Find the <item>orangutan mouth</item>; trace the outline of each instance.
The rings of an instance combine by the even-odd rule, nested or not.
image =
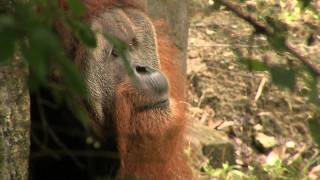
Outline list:
[[[138,108],[139,111],[145,111],[153,109],[165,109],[169,107],[170,103],[169,99],[163,99],[165,100],[157,101],[158,102],[148,104],[144,106]]]

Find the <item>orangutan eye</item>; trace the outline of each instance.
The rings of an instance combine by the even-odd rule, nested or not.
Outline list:
[[[116,58],[119,57],[118,51],[117,50],[113,48],[111,51],[111,55]]]

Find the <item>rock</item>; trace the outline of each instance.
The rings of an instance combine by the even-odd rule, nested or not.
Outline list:
[[[260,131],[259,132],[263,130],[263,126],[260,124],[256,124],[254,127],[255,132],[256,131]]]
[[[263,152],[267,151],[271,149],[277,145],[277,141],[276,141],[275,137],[266,135],[263,133],[257,133],[255,137],[255,141],[256,143]]]
[[[286,142],[286,147],[289,149],[294,149],[296,147],[296,143],[293,141],[290,141]]]
[[[281,161],[280,155],[278,153],[274,152],[270,152],[266,158],[265,163],[267,165],[272,166],[276,166],[276,164],[280,161]]]
[[[216,128],[219,130],[225,130],[223,131],[229,130],[229,128],[235,125],[235,122],[233,121],[224,121],[221,125]]]
[[[203,125],[199,123],[194,122],[189,124],[187,131],[187,140],[189,143],[191,149],[191,153],[190,155],[193,163],[195,167],[200,168],[204,165],[204,162],[209,162],[210,165],[215,168],[222,167],[223,163],[227,162],[232,165],[235,164],[235,152],[234,145],[228,140],[226,135],[223,133]]]
[[[230,143],[229,143],[221,141],[208,145],[204,145],[203,148],[203,154],[207,157],[209,158],[209,163],[213,168],[217,168],[222,167],[222,164],[227,162],[228,164],[233,165],[235,164],[235,157],[234,153],[235,151],[234,146]]]
[[[212,35],[216,32],[210,29],[206,29],[206,34],[208,35]]]
[[[310,172],[309,171],[308,178],[310,178],[311,180],[315,180],[318,179],[320,176],[320,165],[316,165],[318,166],[313,167]]]

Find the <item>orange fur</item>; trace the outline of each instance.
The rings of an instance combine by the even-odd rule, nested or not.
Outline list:
[[[143,100],[139,95],[135,93],[137,91],[131,85],[129,80],[121,84],[117,89],[115,118],[116,120],[116,129],[118,133],[118,145],[121,161],[121,165],[118,178],[129,176],[136,176],[143,179],[163,180],[164,179],[192,179],[192,175],[189,167],[183,153],[185,124],[185,106],[183,102],[185,97],[184,93],[185,89],[185,79],[177,62],[177,58],[178,50],[162,32],[157,32],[157,38],[158,52],[160,59],[161,69],[165,74],[169,81],[171,108],[171,112],[164,112],[160,110],[152,110],[145,112],[137,112],[132,108],[135,101]],[[158,24],[154,24],[163,27],[162,23]]]
[[[164,180],[176,179],[187,180],[192,179],[192,174],[183,153],[185,125],[186,125],[185,110],[185,77],[178,63],[178,50],[170,40],[167,34],[164,30],[165,24],[161,21],[155,21],[154,25],[157,32],[157,49],[160,60],[161,70],[165,75],[169,81],[170,97],[170,111],[159,110],[157,109],[140,112],[135,111],[134,106],[135,101],[143,101],[143,97],[140,96],[132,85],[130,79],[122,83],[117,87],[116,100],[116,108],[114,116],[115,122],[115,129],[117,133],[117,140],[120,159],[120,168],[117,179],[120,179],[126,176],[136,176],[141,179]],[[141,5],[132,0],[84,0],[89,18],[105,8],[118,7],[132,7],[144,11]],[[61,6],[67,9],[65,0],[60,0]]]

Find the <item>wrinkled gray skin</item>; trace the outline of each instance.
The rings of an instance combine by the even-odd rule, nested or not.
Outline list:
[[[106,114],[112,114],[113,107],[114,105],[115,93],[117,85],[125,80],[128,76],[127,70],[122,61],[113,50],[112,44],[107,41],[103,34],[106,32],[115,36],[126,43],[130,46],[125,55],[130,62],[134,71],[136,66],[136,65],[151,68],[153,72],[151,76],[153,76],[150,88],[141,90],[140,93],[146,95],[152,96],[152,101],[150,103],[159,101],[168,98],[167,81],[160,71],[159,58],[157,52],[155,33],[155,30],[151,21],[141,12],[137,10],[128,8],[127,9],[113,8],[114,9],[109,9],[92,19],[91,27],[97,34],[97,48],[93,49],[86,49],[77,54],[76,58],[85,74],[85,77],[90,95],[90,108],[95,112],[93,113],[101,124],[103,124],[106,118]],[[161,84],[160,91],[156,92],[151,86],[156,86]],[[135,71],[135,75],[140,79],[144,79],[139,77]]]

